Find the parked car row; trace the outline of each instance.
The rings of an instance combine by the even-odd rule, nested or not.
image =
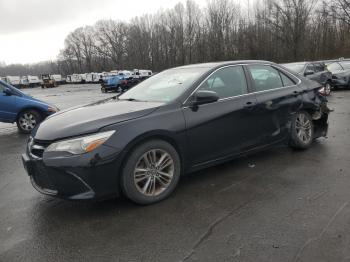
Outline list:
[[[99,83],[101,84],[107,82],[108,78],[119,76],[123,76],[126,79],[143,79],[147,78],[152,75],[152,71],[150,70],[144,70],[134,69],[133,71],[125,70],[114,70],[109,72],[95,73],[96,72],[81,74],[77,74],[67,75],[66,80],[67,83],[77,83],[81,84],[86,83]]]
[[[302,76],[315,81],[322,84],[323,88],[322,92],[326,95],[330,95],[332,89],[340,87],[346,88],[350,89],[350,61],[345,59],[339,60],[332,60],[312,62],[298,62],[283,64],[282,65],[287,68],[297,73]]]
[[[334,88],[341,87],[345,87],[349,89],[350,89],[350,61],[337,61],[339,62],[335,62],[327,63],[327,67],[328,69],[332,74],[332,84]]]
[[[117,92],[122,93],[136,85],[146,79],[152,76],[152,74],[153,74],[151,70],[136,70],[136,68],[133,72],[125,70],[117,71],[112,71],[110,75],[104,78],[104,79],[101,83],[101,92],[105,93],[110,92]]]
[[[40,76],[25,75],[27,76],[12,76],[0,77],[0,80],[5,82],[15,87],[20,88],[33,87],[40,86],[43,88],[49,88],[56,87],[59,85],[67,83],[79,84],[90,83],[102,83],[106,82],[108,78],[118,76],[124,76],[125,79],[144,80],[152,75],[152,70],[144,70],[134,69],[133,71],[123,70],[117,70],[109,72],[95,73],[96,72],[81,74],[77,74],[67,75],[65,79],[61,74],[43,74],[39,77]]]
[[[45,87],[54,87],[59,85],[60,84],[64,83],[64,80],[60,74],[42,74],[40,77],[31,75],[21,76],[12,76],[0,77],[0,80],[9,84],[15,87],[20,88],[33,87],[40,86],[44,88]]]

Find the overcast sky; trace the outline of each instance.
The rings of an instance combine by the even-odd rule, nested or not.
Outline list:
[[[56,59],[60,49],[63,48],[64,40],[68,33],[81,26],[94,24],[98,20],[107,18],[118,19],[127,21],[132,17],[148,13],[154,13],[161,8],[168,8],[172,7],[179,2],[185,2],[185,0],[0,0],[0,62],[4,62],[8,64],[15,63],[32,63],[47,60]],[[201,6],[206,5],[206,0],[195,0]]]

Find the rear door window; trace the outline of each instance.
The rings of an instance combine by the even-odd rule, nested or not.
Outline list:
[[[279,88],[284,87],[284,85],[282,81],[282,79],[278,70],[270,66],[264,65],[250,65],[248,67],[251,73],[255,88],[257,92],[262,91],[271,90]]]

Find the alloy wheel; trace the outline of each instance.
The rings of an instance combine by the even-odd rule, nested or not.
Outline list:
[[[164,192],[169,186],[173,180],[175,167],[174,161],[170,155],[170,154],[163,150],[159,149],[153,149],[143,154],[138,161],[135,167],[134,172],[134,182],[136,187],[139,192],[146,196],[157,196]]]
[[[303,143],[308,144],[312,139],[312,124],[310,120],[304,115],[306,114],[299,114],[296,119],[296,126],[295,124],[296,132],[298,137]]]
[[[24,113],[24,114],[20,116],[19,121],[18,121],[21,128],[26,131],[30,131],[34,129],[37,124],[37,121],[35,116],[31,113]]]

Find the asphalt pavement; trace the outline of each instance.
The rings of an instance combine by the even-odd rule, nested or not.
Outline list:
[[[330,127],[328,139],[318,139],[309,151],[294,151],[285,146],[279,146],[264,152],[242,158],[186,176],[182,179],[178,188],[170,198],[155,205],[144,207],[136,205],[123,198],[94,203],[69,202],[42,195],[34,190],[22,166],[20,154],[24,152],[27,136],[19,134],[14,125],[0,123],[0,261],[36,261],[180,261],[257,261],[261,262],[282,261],[350,261],[350,91],[335,91],[330,98],[329,106],[335,110],[330,117]],[[29,94],[57,105],[61,109],[98,100],[114,94],[101,94],[98,85],[67,85],[56,88],[43,90],[39,88],[24,90]]]

